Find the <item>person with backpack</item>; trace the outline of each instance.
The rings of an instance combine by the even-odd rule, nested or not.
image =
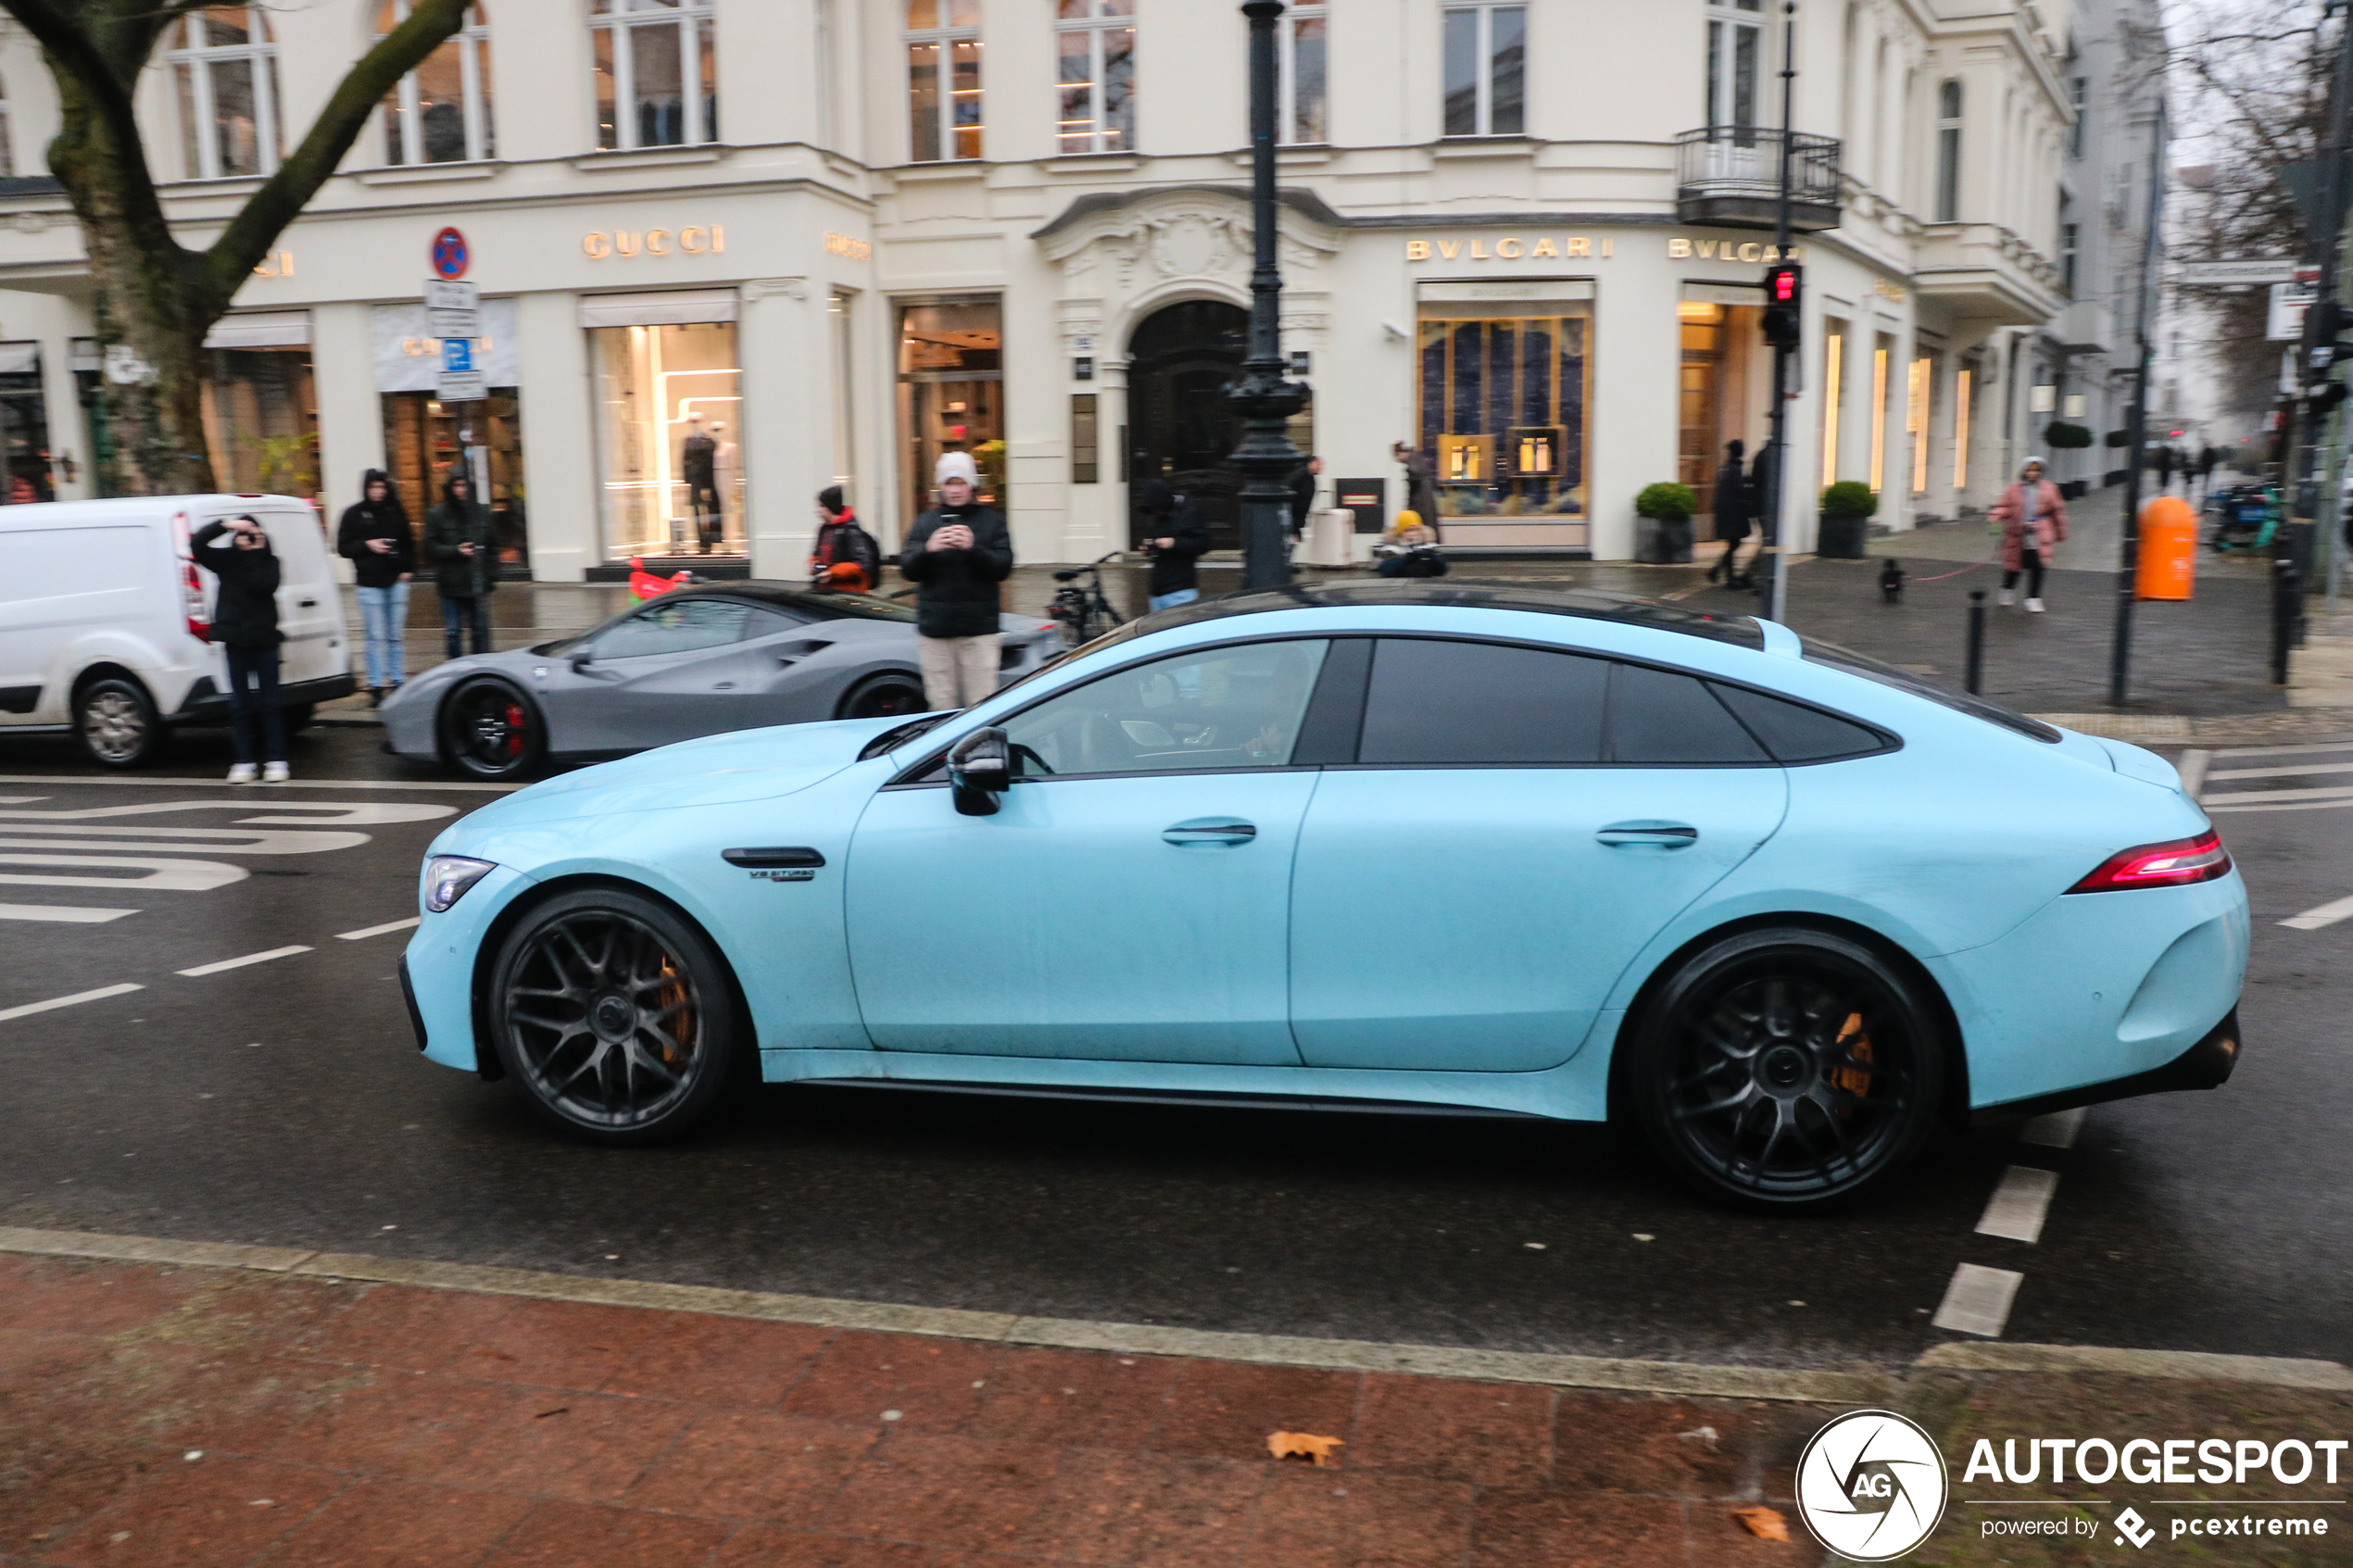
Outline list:
[[[410,586],[417,563],[417,549],[409,523],[386,473],[371,468],[363,476],[363,499],[345,510],[338,527],[337,552],[354,563],[356,594],[363,618],[366,673],[371,707],[380,707],[385,696],[404,683],[404,633]]]
[[[818,589],[863,593],[874,593],[880,583],[880,555],[878,544],[858,522],[839,485],[830,485],[820,491],[816,498],[819,527],[810,561],[811,584]]]
[[[250,515],[208,522],[190,540],[192,557],[219,580],[210,636],[224,648],[234,762],[226,778],[232,784],[255,783],[257,752],[261,755],[260,782],[283,783],[290,779],[279,683],[282,643],[276,595],[282,580],[282,565],[260,521]]]
[[[424,552],[437,568],[437,586],[445,612],[446,657],[455,659],[463,654],[462,629],[471,625],[474,654],[491,652],[487,597],[497,587],[497,556],[495,529],[489,509],[472,496],[470,480],[462,470],[454,470],[446,483],[444,502],[428,511]]]

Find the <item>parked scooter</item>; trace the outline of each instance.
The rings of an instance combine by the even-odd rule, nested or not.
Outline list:
[[[2216,553],[2259,553],[2269,548],[2279,528],[2280,500],[2276,487],[2260,483],[2247,483],[2230,487],[2208,498],[2208,507],[2215,514],[2215,524],[2208,542]]]

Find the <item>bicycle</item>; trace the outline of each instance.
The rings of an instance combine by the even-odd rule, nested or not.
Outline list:
[[[1080,646],[1123,623],[1124,618],[1115,611],[1102,589],[1100,566],[1117,558],[1119,552],[1114,552],[1083,566],[1055,570],[1053,577],[1060,585],[1046,612],[1049,619],[1058,623],[1066,646]],[[1084,585],[1078,581],[1083,575],[1087,580]]]

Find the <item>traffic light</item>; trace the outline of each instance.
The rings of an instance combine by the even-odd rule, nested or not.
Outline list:
[[[1792,262],[1769,266],[1765,275],[1765,303],[1760,322],[1765,343],[1776,348],[1796,349],[1801,344],[1802,291],[1802,267]]]

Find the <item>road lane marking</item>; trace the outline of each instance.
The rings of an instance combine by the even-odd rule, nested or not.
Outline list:
[[[2233,758],[2313,753],[2335,751],[2353,751],[2353,742],[2327,742],[2263,746],[2218,749],[2215,755],[2221,758]],[[37,780],[6,780],[1,782],[48,782]]]
[[[371,834],[355,832],[223,828],[93,826],[86,824],[21,824],[0,820],[0,848],[65,849],[107,851],[143,850],[271,855],[319,853],[358,847],[372,842]]]
[[[2057,1173],[2034,1167],[2009,1166],[1992,1197],[1976,1228],[1977,1233],[2032,1244],[2038,1242],[2058,1180]]]
[[[2019,1140],[2045,1147],[2065,1148],[2073,1147],[2086,1118],[2088,1107],[2079,1107],[2032,1118],[2022,1124],[2018,1133]]]
[[[1935,1327],[1993,1338],[2001,1336],[2023,1275],[2020,1273],[1963,1262],[1958,1265],[1932,1322]]]
[[[422,917],[416,916],[338,935],[337,940],[357,941],[420,925]]]
[[[2339,800],[2353,797],[2353,786],[2330,786],[2324,787],[2260,791],[2237,791],[2208,797],[2202,804],[2220,805],[2312,800]]]
[[[236,819],[240,825],[281,825],[309,827],[383,824],[437,820],[456,815],[458,808],[430,803],[313,801],[273,802],[262,814]],[[0,810],[0,821],[31,827],[48,823],[83,823],[96,821],[190,811],[248,811],[256,809],[257,802],[239,799],[198,799],[153,802],[120,806],[40,810]],[[291,815],[287,812],[335,813],[332,815]],[[139,831],[218,831],[152,829]]]
[[[2218,811],[2255,812],[2327,809],[2353,808],[2353,797],[2326,800],[2271,805],[2251,805],[2233,806],[2218,804],[2218,800],[2229,800],[2231,797],[2209,797],[2198,803],[2210,815]]]
[[[2282,926],[2302,930],[2317,930],[2353,916],[2353,896],[2319,906],[2276,923]]]
[[[314,950],[306,945],[292,945],[270,950],[218,961],[175,972],[180,975],[193,977],[203,976]]]
[[[76,787],[86,785],[247,788],[271,791],[296,788],[332,789],[364,788],[448,791],[480,793],[506,793],[528,787],[524,784],[464,782],[341,779],[292,780],[267,785],[230,785],[225,780],[213,778],[17,775],[0,775],[0,784],[44,784],[55,787]],[[251,803],[258,806],[264,802],[258,798]]]
[[[51,798],[44,796],[0,796],[0,805],[20,805],[32,804]]]
[[[59,906],[7,904],[0,903],[0,920],[72,923],[104,923],[139,912],[135,909]]]
[[[2208,749],[2193,748],[2183,752],[2177,767],[2183,791],[2191,801],[2196,801],[2210,776],[2208,771],[2212,755]]]
[[[141,985],[125,983],[0,1010],[0,1021],[6,1021],[145,989]]]
[[[2274,767],[2226,770],[2208,773],[2208,778],[2214,780],[2233,780],[2272,778],[2353,772],[2353,762],[2303,764]]]
[[[152,891],[208,891],[247,879],[246,869],[230,863],[189,859],[91,854],[36,854],[0,850],[0,866],[51,866],[86,871],[114,868],[134,872],[145,870],[145,875],[85,875],[0,872],[0,884],[113,888],[136,887]]]

